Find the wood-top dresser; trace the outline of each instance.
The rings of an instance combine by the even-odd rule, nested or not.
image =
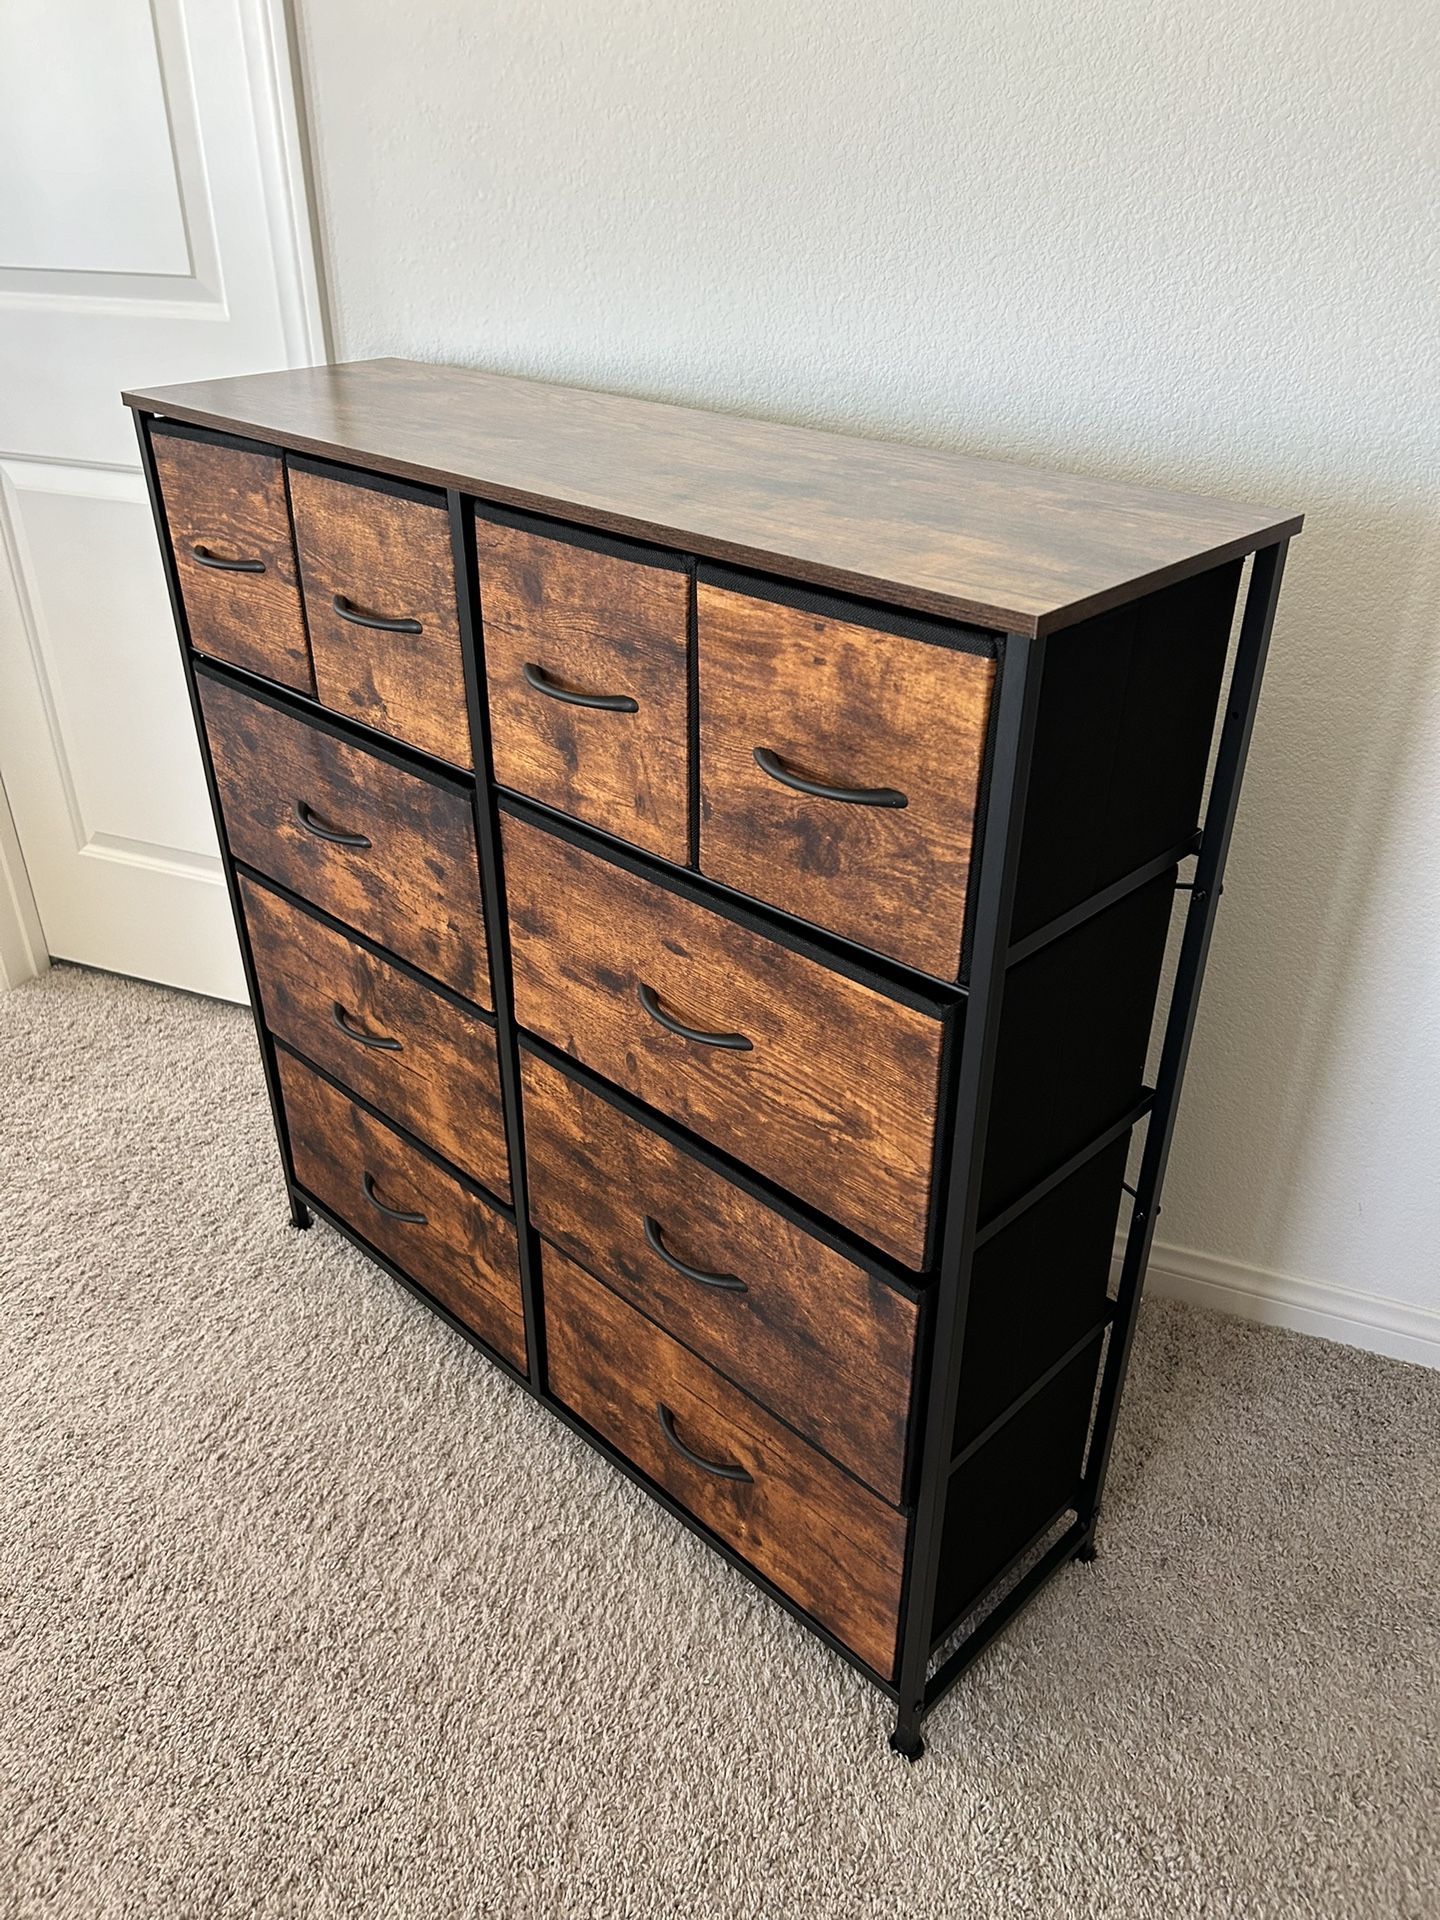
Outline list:
[[[296,1225],[319,1213],[889,1695],[898,1752],[919,1755],[921,1719],[1017,1610],[1067,1561],[1091,1559],[1108,1458],[1285,553],[1299,516],[444,367],[381,361],[131,393]],[[1174,981],[1145,1078],[1175,901],[1185,902]],[[1110,1280],[1121,1205],[1125,1255]]]

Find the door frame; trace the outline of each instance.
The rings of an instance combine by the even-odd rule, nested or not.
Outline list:
[[[290,365],[325,364],[330,360],[329,332],[320,276],[320,254],[302,88],[302,69],[295,41],[290,0],[238,0],[263,170],[263,192],[272,261],[281,308],[283,329]],[[4,785],[4,767],[0,764],[0,992],[40,975],[49,965],[48,947]]]

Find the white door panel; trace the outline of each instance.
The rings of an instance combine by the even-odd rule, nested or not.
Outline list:
[[[118,402],[120,388],[320,361],[324,354],[281,0],[6,0],[0,33],[0,325],[0,772],[50,953],[231,998],[244,998],[243,981],[130,417]]]

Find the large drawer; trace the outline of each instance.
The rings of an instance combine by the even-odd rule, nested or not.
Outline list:
[[[494,1029],[479,1016],[244,875],[240,887],[267,1027],[503,1200],[511,1196]]]
[[[889,1500],[900,1501],[918,1311],[915,1303],[555,1068],[527,1053],[522,1065],[529,1198],[532,1218],[542,1234]]]
[[[197,680],[233,856],[270,876],[480,1005],[489,1006],[490,990],[471,802],[461,791],[431,782],[203,673]]]
[[[697,589],[700,734],[700,866],[707,875],[950,982],[957,977],[996,663],[983,635],[898,615],[886,618],[850,604],[776,589],[761,593],[739,576],[702,572]]]
[[[192,429],[156,424],[151,429],[153,453],[192,646],[201,654],[226,661],[309,694],[314,687],[299,590],[282,458],[278,451],[202,434]]]
[[[677,863],[686,862],[689,848],[688,633],[690,578],[688,564],[676,556],[522,519],[486,507],[475,524],[495,780]]]
[[[296,1178],[307,1191],[450,1310],[501,1355],[524,1370],[526,1353],[515,1227],[505,1216],[285,1051],[276,1052]]]
[[[291,501],[318,699],[329,707],[446,760],[469,768],[472,758],[448,512],[442,495],[291,459],[289,470]]]
[[[905,1536],[903,1518],[817,1452],[726,1380],[564,1257],[547,1249],[544,1265],[549,1385],[556,1397],[883,1677],[893,1673]]]
[[[503,833],[517,1020],[534,1032],[738,1158],[877,1247],[916,1270],[925,1264],[943,1027],[940,1017],[907,1006],[529,823],[507,815]]]

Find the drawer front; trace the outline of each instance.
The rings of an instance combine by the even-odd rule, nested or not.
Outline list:
[[[509,1220],[290,1055],[277,1054],[295,1173],[300,1184],[520,1369],[526,1365],[516,1232]]]
[[[317,694],[325,705],[436,756],[468,768],[472,763],[448,513],[438,496],[355,483],[291,463],[290,490]]]
[[[904,1520],[706,1365],[565,1258],[547,1249],[544,1264],[549,1385],[559,1399],[733,1549],[886,1678],[893,1673],[905,1532]]]
[[[701,869],[710,876],[946,981],[956,979],[995,665],[990,658],[759,598],[702,579],[696,589],[700,701]],[[831,792],[805,791],[796,781]]]
[[[528,1189],[533,1220],[542,1234],[893,1503],[900,1501],[917,1316],[915,1304],[561,1073],[528,1054],[523,1063]]]
[[[269,1030],[335,1076],[488,1189],[508,1201],[510,1185],[494,1032],[484,1021],[243,875],[239,881],[267,1025]]]
[[[529,824],[507,817],[503,825],[516,1015],[521,1024],[748,1164],[897,1259],[917,1268],[924,1264],[942,1034],[940,1019],[911,1009]],[[666,1020],[746,1045],[709,1043],[669,1031]]]
[[[238,857],[480,1005],[488,1006],[490,994],[471,805],[468,798],[425,780],[202,674],[199,687],[231,851]]]
[[[687,642],[690,573],[685,563],[656,554],[637,560],[477,515],[476,535],[495,778],[498,782],[680,864],[689,854]]]
[[[199,653],[237,665],[309,694],[313,691],[311,664],[298,585],[282,459],[278,452],[252,451],[209,440],[192,438],[152,428],[153,451],[192,644]]]

